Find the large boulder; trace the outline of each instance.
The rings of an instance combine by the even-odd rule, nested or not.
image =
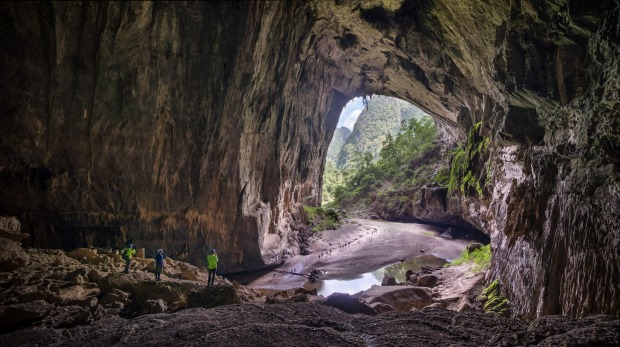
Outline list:
[[[60,288],[58,294],[62,297],[64,301],[83,301],[90,297],[99,295],[100,289],[93,284],[87,285],[73,285],[68,287]]]
[[[105,307],[107,305],[113,304],[114,306],[118,306],[123,305],[129,301],[130,294],[118,289],[114,288],[108,292],[99,300],[99,304]]]
[[[11,271],[23,265],[28,262],[30,258],[29,255],[25,253],[20,244],[14,241],[4,238],[0,238],[0,272],[6,272]]]
[[[160,299],[156,300],[147,300],[141,305],[141,309],[140,313],[143,314],[151,314],[162,313],[166,312],[167,308],[167,303],[164,301]]]
[[[101,283],[102,291],[106,292],[114,288],[127,292],[141,304],[147,300],[154,300],[161,299],[167,302],[182,301],[186,301],[188,293],[194,289],[201,286],[199,282],[184,280],[172,279],[156,282],[153,274],[140,271],[128,274],[112,274],[106,277]]]
[[[238,294],[236,289],[231,285],[225,285],[221,286],[205,286],[197,288],[189,293],[187,300],[188,308],[200,307],[209,308],[226,305],[242,303],[242,301]]]
[[[333,307],[341,310],[345,312],[353,314],[360,313],[370,315],[374,315],[378,312],[367,304],[361,301],[357,298],[345,293],[333,293],[327,297],[327,298],[324,302],[325,305]]]
[[[19,242],[26,238],[30,236],[29,234],[21,232],[21,224],[17,218],[13,217],[0,217],[0,238],[4,238],[9,239],[16,242]]]
[[[52,309],[52,305],[42,300],[37,300],[31,302],[15,304],[4,306],[0,306],[0,325],[3,330],[15,327],[31,322],[39,320],[48,315]]]
[[[78,248],[73,250],[66,254],[70,257],[79,260],[96,258],[98,254],[96,249],[84,248]]]
[[[428,275],[424,275],[417,277],[417,286],[424,287],[434,287],[438,280],[438,277],[434,275],[430,274]]]
[[[356,295],[358,299],[371,305],[375,303],[382,303],[392,306],[397,311],[407,312],[411,310],[412,308],[421,309],[433,303],[431,290],[427,288],[404,286],[379,286],[375,285],[369,289]]]
[[[93,317],[88,307],[83,307],[76,305],[71,306],[57,307],[52,310],[47,317],[46,317],[41,321],[41,325],[54,328],[63,328],[74,327],[72,326],[87,324],[93,321]]]

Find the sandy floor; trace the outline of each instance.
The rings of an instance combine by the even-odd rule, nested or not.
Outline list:
[[[299,287],[303,286],[307,278],[291,274],[283,274],[278,271],[286,271],[307,274],[313,269],[319,269],[325,272],[320,279],[341,279],[372,271],[391,264],[423,254],[432,254],[440,258],[453,259],[459,256],[467,244],[467,240],[448,240],[438,237],[442,230],[434,226],[410,223],[399,223],[371,220],[351,219],[338,230],[330,230],[319,232],[311,241],[309,249],[312,254],[305,256],[298,255],[290,259],[275,271],[267,274],[251,282],[249,287],[281,290]]]

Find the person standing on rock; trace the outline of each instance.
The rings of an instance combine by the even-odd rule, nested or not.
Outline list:
[[[123,251],[122,256],[126,263],[125,270],[123,271],[127,274],[129,273],[129,269],[131,262],[132,257],[136,254],[136,251],[133,244],[130,244],[128,248]]]
[[[155,280],[157,281],[161,281],[160,276],[164,266],[164,258],[163,249],[159,249],[156,256],[155,257],[156,268],[155,269]]]
[[[207,257],[208,269],[208,286],[213,286],[216,274],[217,269],[218,257],[215,249],[212,249]]]

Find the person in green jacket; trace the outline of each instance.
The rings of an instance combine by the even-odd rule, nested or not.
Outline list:
[[[216,274],[217,269],[218,257],[215,249],[212,249],[207,257],[208,269],[208,286],[213,286]]]
[[[122,252],[122,258],[125,260],[126,264],[124,272],[127,274],[129,273],[129,269],[131,262],[132,257],[136,254],[136,251],[133,244],[130,244],[129,247]]]

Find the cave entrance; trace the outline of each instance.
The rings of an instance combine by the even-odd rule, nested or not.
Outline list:
[[[325,272],[318,282],[306,284],[307,289],[316,289],[319,294],[327,296],[335,292],[353,294],[370,288],[374,285],[404,283],[425,270],[441,268],[445,264],[459,258],[471,241],[477,241],[478,247],[488,250],[489,237],[462,219],[456,211],[447,208],[449,196],[447,187],[454,144],[442,138],[435,119],[408,102],[392,97],[376,95],[351,99],[343,109],[327,153],[322,186],[322,209],[307,209],[315,231],[321,231],[319,240],[328,246],[318,255],[321,260],[317,263]],[[338,229],[337,221],[344,217],[348,220]]]
[[[323,173],[322,196],[322,206],[347,210],[353,216],[362,218],[375,215],[389,220],[409,219],[407,211],[403,211],[407,202],[405,198],[422,185],[440,185],[444,182],[437,182],[440,173],[445,167],[445,162],[441,160],[436,126],[432,118],[415,106],[405,101],[392,97],[376,95],[353,98],[343,109],[327,153],[325,168]],[[394,217],[384,218],[383,215]]]

